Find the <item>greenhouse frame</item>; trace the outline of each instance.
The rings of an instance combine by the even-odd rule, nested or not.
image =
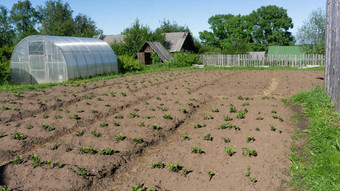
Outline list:
[[[33,36],[29,36],[20,41],[12,53],[10,69],[12,81],[22,84],[28,84],[62,82],[77,78],[85,78],[98,75],[118,72],[117,58],[110,46],[104,41],[94,38],[72,37],[50,36],[35,35]]]

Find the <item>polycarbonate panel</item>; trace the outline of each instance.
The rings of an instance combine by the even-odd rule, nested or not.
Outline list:
[[[11,68],[12,80],[18,83],[34,83],[59,82],[81,77],[83,78],[100,74],[118,72],[118,68],[116,56],[110,46],[103,41],[93,38],[68,37],[50,36],[44,36],[37,35],[27,37],[18,43],[18,44],[14,50],[11,59]]]

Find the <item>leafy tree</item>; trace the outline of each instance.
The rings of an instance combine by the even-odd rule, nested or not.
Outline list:
[[[298,29],[297,36],[297,40],[303,45],[302,47],[307,53],[312,54],[323,54],[325,53],[325,49],[326,19],[326,15],[325,10],[324,10],[320,8],[319,9],[312,11],[307,21],[304,21],[304,24]]]
[[[280,45],[284,46],[289,45],[293,45],[294,41],[295,41],[293,35],[288,30],[293,27],[292,19],[288,16],[287,12],[284,8],[273,5],[263,6],[254,11],[249,15],[249,19],[250,23],[253,23],[252,33],[253,37],[253,42],[257,44],[276,45]]]
[[[182,26],[178,25],[176,21],[170,22],[170,20],[168,20],[164,19],[164,20],[160,22],[160,27],[156,29],[156,32],[162,33],[177,32],[190,32],[189,28],[187,27],[189,26]]]
[[[2,47],[6,45],[11,46],[13,42],[14,34],[13,26],[11,24],[9,18],[9,12],[7,8],[1,5],[0,6],[0,47]]]
[[[45,6],[41,6],[39,7],[39,11],[41,14],[41,34],[47,35],[66,36],[71,36],[74,34],[73,31],[73,24],[74,24],[72,16],[73,11],[68,3],[64,3],[60,0],[49,0],[45,2]]]
[[[142,25],[137,18],[136,21],[132,24],[130,28],[125,28],[121,35],[125,35],[125,37],[123,42],[119,44],[115,43],[111,46],[117,55],[124,55],[135,56],[138,51],[141,47],[146,41],[154,41],[161,42],[164,46],[165,42],[165,36],[159,32],[154,32],[147,26]]]
[[[21,1],[19,0],[18,3],[14,4],[11,10],[11,14],[10,18],[16,28],[16,42],[18,42],[25,37],[31,35],[38,34],[38,32],[35,28],[36,25],[38,21],[38,14],[34,8],[32,6],[31,2],[28,0]]]
[[[92,37],[96,35],[104,33],[99,29],[97,29],[95,22],[89,17],[86,15],[80,13],[80,14],[77,15],[74,20],[74,32],[73,36],[84,37]]]

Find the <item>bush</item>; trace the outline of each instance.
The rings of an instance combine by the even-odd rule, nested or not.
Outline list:
[[[130,56],[124,55],[119,55],[121,56],[117,56],[119,72],[122,73],[128,72],[137,71],[143,70],[143,65],[140,64],[139,61]]]
[[[10,81],[10,60],[13,49],[13,47],[3,46],[5,47],[0,48],[0,82]]]
[[[185,67],[190,66],[194,64],[200,64],[201,62],[199,56],[199,55],[192,53],[184,51],[182,51],[178,53],[172,55],[172,59],[168,62],[166,63],[170,66],[168,67]]]

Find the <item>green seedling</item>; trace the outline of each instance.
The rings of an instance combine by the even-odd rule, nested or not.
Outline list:
[[[279,133],[281,134],[283,132],[282,129],[279,129]]]
[[[237,112],[236,107],[232,104],[230,104],[229,107],[229,112],[232,113],[236,113]]]
[[[212,112],[219,112],[219,109],[217,108],[213,109],[212,108]]]
[[[76,119],[77,120],[81,119],[79,115],[75,114],[76,115],[71,116],[71,119]]]
[[[49,118],[49,116],[45,114],[43,116],[44,120],[45,119]]]
[[[225,143],[230,143],[232,141],[228,138],[222,137],[224,138],[222,138]]]
[[[233,119],[233,118],[227,115],[222,116],[224,117],[224,121],[232,121]]]
[[[138,183],[138,184],[132,186],[131,189],[133,191],[144,191],[145,189],[144,190],[143,184]]]
[[[188,103],[187,104],[187,105],[192,106],[194,105],[192,104],[194,103],[190,102]]]
[[[271,99],[267,96],[264,96],[263,95],[262,100],[268,100]]]
[[[278,116],[279,121],[282,122],[283,122],[283,120],[282,116]]]
[[[212,178],[215,174],[210,170],[208,170],[207,173],[209,177],[209,181],[211,181]]]
[[[171,115],[172,114],[164,114],[163,117],[165,119],[173,119]]]
[[[218,126],[217,129],[227,129],[227,128],[231,129],[236,127],[237,126],[231,123],[227,122],[228,123],[224,123]]]
[[[97,131],[93,131],[90,133],[96,137],[100,137],[101,134],[96,132]]]
[[[17,132],[18,133],[16,133],[12,135],[12,139],[21,140],[25,139],[26,137],[26,136]]]
[[[58,111],[63,111],[63,108],[58,108]]]
[[[156,96],[157,101],[158,100],[160,100],[162,99],[158,96]]]
[[[99,101],[103,101],[103,99],[99,97],[96,99]]]
[[[151,164],[151,168],[164,168],[165,165],[161,162],[156,162],[158,163],[155,162]]]
[[[204,120],[214,119],[212,115],[206,115],[208,116],[204,116]]]
[[[8,135],[4,132],[0,133],[0,138],[6,137]]]
[[[4,185],[1,189],[1,191],[11,191],[12,189],[8,186]]]
[[[246,102],[241,105],[243,106],[249,106],[250,105],[249,102]]]
[[[236,97],[240,100],[243,100],[243,97],[240,95]]]
[[[260,131],[259,127],[257,127],[256,126],[255,131]]]
[[[111,155],[115,152],[113,151],[115,150],[108,148],[104,149],[100,149],[99,153],[103,155]]]
[[[43,129],[47,131],[53,131],[55,128],[51,126],[47,125],[43,123],[42,126]]]
[[[11,109],[7,106],[2,106],[2,109],[5,110],[9,110]]]
[[[61,119],[63,117],[59,114],[57,114],[56,116],[55,114],[55,119]]]
[[[93,109],[91,111],[92,114],[98,113],[98,111]]]
[[[40,157],[38,157],[38,156],[34,154],[34,155],[31,156],[32,160],[33,158],[34,165],[33,163],[34,167],[38,167],[41,166]]]
[[[241,153],[245,156],[257,156],[257,152],[253,149],[251,149],[247,147],[246,148],[242,148],[243,153]]]
[[[71,150],[73,149],[69,146],[67,146],[65,150],[67,152],[73,151]]]
[[[112,123],[116,126],[120,126],[120,122],[116,121],[115,121]]]
[[[206,124],[202,123],[204,124],[195,123],[194,126],[195,129],[199,128],[206,127]]]
[[[20,92],[16,92],[16,91],[11,94],[16,97],[21,97],[21,96]]]
[[[255,141],[255,140],[254,136],[247,136],[247,142]]]
[[[116,142],[122,141],[124,138],[124,137],[123,133],[118,133],[120,134],[116,134],[115,137]]]
[[[245,114],[249,111],[246,109],[242,109],[244,110],[240,110],[240,111],[236,113],[236,118],[243,119],[245,118]]]
[[[182,138],[185,140],[190,140],[190,137],[186,134],[182,134]]]
[[[259,116],[255,119],[258,120],[262,120],[265,119],[261,116]]]
[[[173,172],[179,172],[183,167],[180,166],[179,163],[175,163],[175,164],[172,163],[168,163],[168,169]]]
[[[121,119],[125,118],[121,115],[117,115],[113,116],[115,119]]]
[[[22,157],[21,156],[17,156],[13,161],[14,164],[20,164],[22,161]]]
[[[235,152],[233,147],[225,147],[224,149],[230,157],[231,156],[235,153]]]
[[[55,98],[55,101],[60,102],[62,100],[59,98]]]
[[[246,171],[245,176],[249,177],[251,172],[251,166],[248,166],[247,169],[247,173]]]
[[[138,123],[139,128],[140,127],[145,126],[145,122],[143,121],[142,121]]]
[[[179,104],[180,103],[178,99],[177,101],[176,99],[175,104]]]
[[[10,101],[7,103],[12,104],[17,104],[17,102],[15,101]]]
[[[158,124],[153,124],[152,127],[154,130],[160,130],[161,129],[160,126],[156,125]]]
[[[20,111],[20,108],[14,108],[15,111]]]
[[[212,141],[213,139],[213,137],[211,137],[211,134],[206,134],[203,138],[203,140]]]
[[[142,143],[143,141],[143,139],[139,137],[134,137],[133,140],[133,142],[138,143]]]
[[[59,162],[57,162],[52,165],[55,167],[62,168],[64,166]]]
[[[132,112],[129,114],[130,118],[136,118],[140,116],[137,114],[138,113]]]
[[[78,166],[76,168],[78,172],[78,175],[85,176],[83,177],[87,176],[87,170],[84,168],[82,168]]]
[[[110,92],[111,97],[116,97],[116,92]]]
[[[278,112],[276,110],[272,110],[271,113],[276,114]]]
[[[79,131],[74,135],[79,136],[83,136],[84,132],[85,131]]]
[[[248,178],[252,181],[250,182],[256,183],[257,181],[258,180],[254,177],[250,177]]]
[[[100,122],[100,127],[107,127],[109,124],[106,122],[102,122],[101,124]]]
[[[274,131],[276,131],[276,127],[272,124],[270,124],[271,130],[272,131],[276,132]]]
[[[93,148],[86,146],[87,147],[83,147],[79,149],[80,154],[95,154],[96,152]]]
[[[178,110],[184,113],[188,113],[186,109],[185,108],[181,108]]]
[[[50,165],[51,163],[51,159],[49,158],[46,162],[47,165]]]
[[[59,146],[56,142],[55,144],[50,146],[49,149],[52,150],[56,150],[60,147]]]
[[[121,92],[121,95],[125,97],[127,96],[127,93],[123,92]]]
[[[201,154],[205,152],[199,147],[197,147],[191,146],[192,153],[194,153]]]

